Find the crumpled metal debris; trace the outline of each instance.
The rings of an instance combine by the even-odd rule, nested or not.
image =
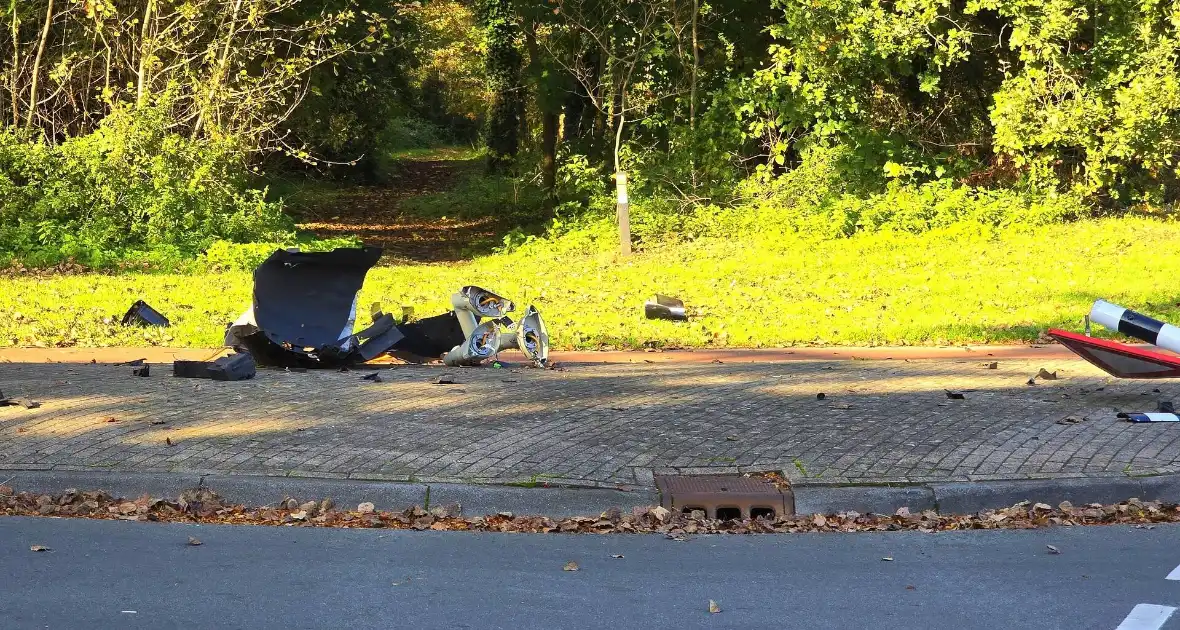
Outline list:
[[[393,347],[403,336],[390,315],[381,315],[366,329],[355,333],[357,297],[367,273],[379,260],[383,250],[375,247],[342,248],[326,252],[302,252],[296,249],[277,250],[255,270],[252,306],[228,328],[225,339],[226,346],[245,349],[262,365],[311,368],[334,367],[370,360]]]
[[[170,320],[150,306],[143,300],[137,300],[130,308],[122,318],[121,324],[125,326],[136,325],[140,325],[158,327],[170,327]]]

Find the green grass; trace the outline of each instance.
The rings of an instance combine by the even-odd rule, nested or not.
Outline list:
[[[535,303],[545,316],[556,348],[719,347],[778,347],[799,344],[941,344],[1029,342],[1050,325],[1078,329],[1091,302],[1099,296],[1169,321],[1180,321],[1180,290],[1169,286],[1180,273],[1180,259],[1167,253],[1180,249],[1180,233],[1172,222],[1143,218],[1121,218],[993,233],[968,225],[916,235],[880,233],[824,242],[765,237],[703,240],[688,244],[659,246],[627,259],[618,259],[605,242],[596,248],[531,248],[456,264],[382,267],[372,271],[362,293],[362,304],[379,301],[389,306],[412,305],[421,316],[445,310],[449,293],[466,284],[479,284],[524,304]],[[250,302],[251,278],[247,271],[189,275],[141,274],[0,278],[0,345],[100,346],[129,345],[218,346],[225,326]],[[175,326],[165,330],[124,329],[117,324],[118,316],[141,297],[171,318]],[[656,292],[682,297],[691,311],[690,323],[644,320],[642,302]]]

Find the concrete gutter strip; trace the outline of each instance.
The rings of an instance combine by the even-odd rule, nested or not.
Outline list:
[[[379,509],[398,510],[417,505],[431,507],[459,503],[465,516],[511,512],[518,515],[542,515],[557,517],[598,514],[612,506],[624,510],[661,504],[657,490],[624,491],[598,488],[542,488],[442,483],[412,483],[213,474],[204,476],[204,484],[232,502],[253,506],[274,505],[288,496],[301,500],[332,498],[343,510],[370,501]],[[1133,497],[1180,504],[1180,474],[1140,478],[1126,477],[966,482],[892,487],[799,485],[793,487],[795,513],[804,514],[849,512],[892,514],[903,506],[915,513],[932,508],[944,514],[966,514],[988,509],[1007,507],[1026,500],[1056,505],[1065,500],[1077,505],[1092,503],[1113,504]],[[117,496],[132,498],[146,494],[158,497],[172,497],[201,483],[200,475],[169,473],[123,473],[111,471],[3,471],[0,479],[18,491],[55,494],[66,489],[103,490]]]

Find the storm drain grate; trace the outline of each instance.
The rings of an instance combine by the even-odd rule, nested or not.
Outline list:
[[[758,477],[708,475],[690,476],[668,476],[655,476],[656,486],[661,494],[661,505],[668,509],[687,513],[696,510],[704,511],[708,518],[724,519],[768,517],[774,517],[794,514],[794,496],[789,488],[780,488]]]

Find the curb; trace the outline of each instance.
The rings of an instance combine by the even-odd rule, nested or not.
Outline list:
[[[1112,477],[934,483],[903,486],[841,486],[797,485],[793,487],[796,513],[801,514],[849,512],[892,514],[904,506],[914,513],[932,509],[944,514],[969,514],[985,510],[1009,507],[1022,501],[1042,502],[1055,506],[1064,500],[1076,505],[1092,503],[1113,504],[1132,498],[1180,503],[1180,474],[1146,477]]]
[[[203,478],[205,485],[231,502],[252,506],[274,505],[288,496],[301,500],[330,498],[342,507],[353,507],[362,502],[371,502],[380,510],[400,510],[415,506],[429,507],[459,503],[465,515],[471,516],[509,512],[517,514],[557,517],[596,515],[613,506],[628,511],[633,507],[645,507],[659,504],[659,494],[654,490],[626,491],[598,488],[536,488],[446,483],[413,483],[243,475],[93,471],[12,471],[0,471],[0,482],[12,477],[6,484],[17,490],[38,493],[59,493],[70,487],[85,490],[103,490],[115,496],[131,498],[146,494],[156,497],[176,497],[181,491],[198,486]]]
[[[629,512],[632,508],[661,505],[660,495],[654,488],[630,491],[600,488],[538,488],[452,483],[413,483],[242,475],[204,474],[204,484],[232,502],[253,506],[272,505],[289,496],[302,500],[331,498],[340,506],[351,506],[368,501],[380,509],[399,510],[417,505],[429,507],[459,503],[465,515],[472,516],[504,512],[555,517],[596,515],[613,506]],[[803,515],[848,512],[892,514],[904,506],[914,513],[932,509],[944,514],[969,514],[984,510],[1008,507],[1025,500],[1055,505],[1067,500],[1076,505],[1092,503],[1114,504],[1134,497],[1180,504],[1180,474],[1145,477],[1116,477],[934,483],[917,485],[874,486],[794,485],[794,513]],[[194,473],[147,473],[143,472],[0,470],[0,479],[18,491],[56,494],[68,488],[100,490],[128,498],[145,494],[170,498],[201,483],[202,476]]]

